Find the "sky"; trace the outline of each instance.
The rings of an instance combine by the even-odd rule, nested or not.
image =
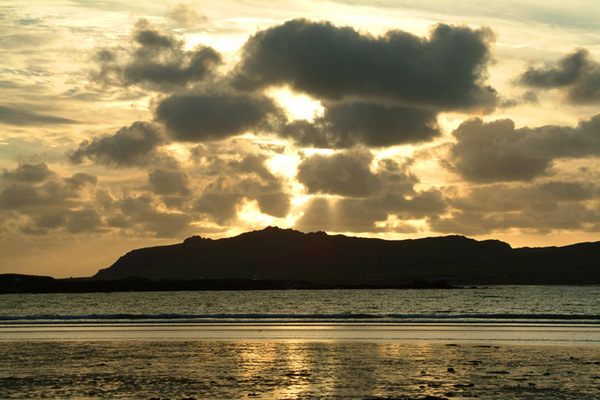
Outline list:
[[[91,276],[134,248],[178,243],[193,235],[217,239],[269,226],[386,239],[408,239],[459,234],[477,239],[500,239],[515,247],[559,246],[600,239],[600,4],[597,0],[561,1],[344,0],[322,1],[225,0],[221,1],[153,1],[94,0],[0,1],[0,272],[70,277]]]

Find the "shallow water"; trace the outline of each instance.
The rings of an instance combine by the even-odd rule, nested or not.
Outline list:
[[[600,348],[577,347],[525,346],[385,342],[307,341],[136,341],[0,342],[0,387],[4,398],[126,398],[143,399],[158,398],[233,399],[250,398],[273,399],[350,399],[423,397],[427,395],[456,399],[477,397],[481,399],[591,399],[600,397]]]

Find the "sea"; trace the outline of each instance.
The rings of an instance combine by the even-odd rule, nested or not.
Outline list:
[[[600,398],[600,286],[491,286],[456,289],[217,291],[92,293],[70,294],[0,294],[0,399],[142,399],[146,400],[253,399],[411,400],[484,399],[564,399],[581,400]]]
[[[491,286],[456,289],[318,290],[133,292],[64,294],[0,294],[0,340],[103,339],[213,339],[264,338],[275,339],[428,340],[497,341],[600,346],[600,286]]]

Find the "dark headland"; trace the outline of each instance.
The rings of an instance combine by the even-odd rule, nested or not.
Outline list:
[[[451,236],[398,241],[330,235],[323,232],[305,233],[293,230],[270,227],[262,230],[245,233],[235,237],[214,240],[193,236],[179,244],[133,250],[120,258],[112,265],[89,278],[67,279],[10,274],[0,275],[0,293],[31,292],[77,292],[110,291],[275,289],[298,288],[441,288],[459,285],[522,284],[600,284],[600,242],[576,244],[562,247],[522,248],[513,249],[506,243],[495,240],[478,241],[461,236]]]

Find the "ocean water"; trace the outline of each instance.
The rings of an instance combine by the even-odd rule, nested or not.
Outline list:
[[[130,338],[167,339],[226,339],[249,338],[294,339],[357,339],[484,340],[543,342],[600,345],[600,286],[494,286],[490,287],[459,289],[359,290],[315,290],[90,293],[80,294],[20,294],[0,295],[0,340],[87,339],[126,339]]]
[[[337,400],[398,399],[560,399],[586,400],[600,397],[600,287],[499,286],[495,287],[446,290],[322,290],[116,293],[0,295],[0,399],[50,398],[61,399],[333,399]]]

